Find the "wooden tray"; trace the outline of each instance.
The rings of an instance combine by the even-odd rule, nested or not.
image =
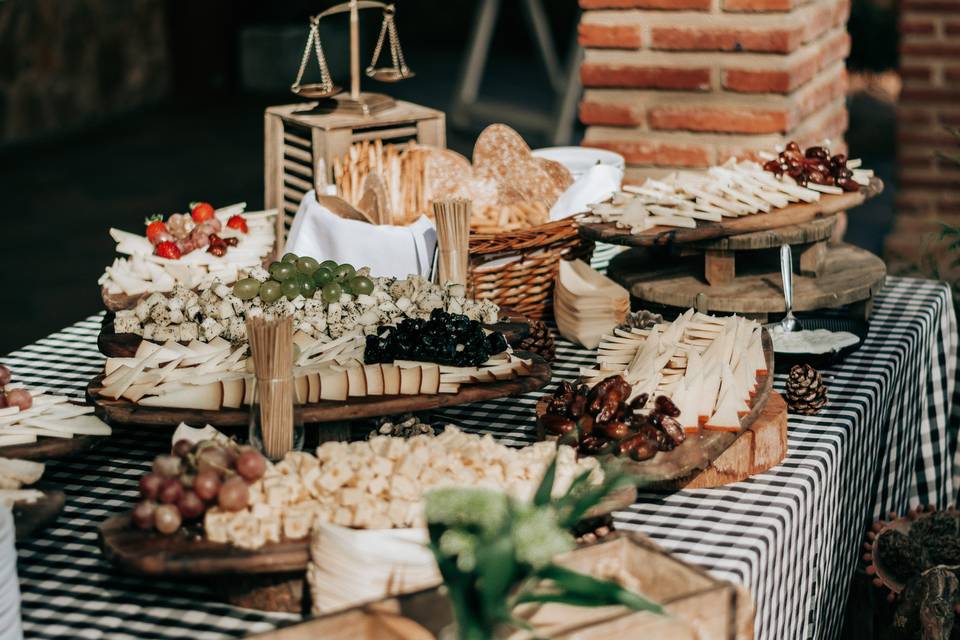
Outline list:
[[[69,457],[88,450],[95,446],[105,436],[75,436],[71,438],[41,437],[40,436],[35,443],[23,444],[0,447],[0,457],[33,460],[40,460]]]
[[[256,550],[244,550],[228,544],[212,542],[199,535],[199,529],[189,532],[183,529],[170,536],[139,530],[131,525],[129,513],[107,519],[100,527],[100,541],[104,555],[121,568],[134,573],[171,577],[183,577],[286,573],[305,570],[309,559],[309,539],[283,541],[266,545]],[[630,506],[636,499],[636,488],[624,487],[585,515],[584,519],[596,518]]]
[[[524,352],[515,352],[517,356],[533,361],[531,375],[504,381],[461,385],[459,393],[453,394],[380,396],[350,399],[346,402],[326,401],[298,406],[298,415],[305,424],[334,422],[422,411],[516,395],[540,389],[551,381],[551,368],[540,356]],[[210,424],[216,427],[247,427],[250,411],[246,408],[212,411],[140,406],[126,400],[113,400],[96,397],[92,390],[98,388],[102,375],[89,382],[87,390],[88,400],[97,407],[97,414],[109,422],[157,426],[175,426],[182,422],[194,425]]]
[[[747,477],[739,472],[717,474],[715,481],[706,476],[699,485],[695,483],[696,477],[712,466],[743,434],[747,433],[763,414],[772,393],[774,362],[772,342],[768,332],[763,329],[761,337],[768,373],[758,377],[757,391],[751,401],[751,412],[741,417],[741,428],[740,432],[703,431],[699,437],[689,437],[681,444],[671,451],[657,453],[653,458],[639,462],[623,457],[606,455],[601,457],[605,462],[620,463],[627,472],[636,476],[638,486],[645,489],[675,489],[687,486],[696,487],[715,486]],[[741,467],[750,469],[747,475],[770,468],[757,469],[753,461],[754,447],[747,447],[745,453],[751,457]],[[542,413],[550,396],[544,396],[538,404],[538,416]],[[538,420],[538,438],[543,439],[548,437]],[[764,454],[763,460],[771,459],[771,455]],[[773,465],[783,459],[781,455]],[[778,405],[778,416],[782,413]],[[785,440],[782,448],[785,454]]]
[[[63,509],[65,502],[65,494],[61,491],[46,491],[43,498],[34,503],[15,503],[13,507],[13,513],[15,524],[15,537],[16,541],[28,540],[34,533],[54,521]]]
[[[769,213],[761,213],[726,219],[719,222],[697,221],[697,228],[654,227],[636,235],[627,230],[617,228],[614,223],[582,223],[579,228],[581,236],[589,240],[631,246],[645,247],[664,246],[709,240],[787,226],[834,214],[858,206],[868,199],[882,192],[884,187],[883,182],[874,176],[867,186],[858,191],[839,195],[823,195],[816,203],[796,203]]]
[[[114,332],[114,313],[109,311],[104,314],[100,333],[97,340],[98,348],[102,354],[108,357],[133,357],[142,340],[141,336],[131,333],[118,334]],[[514,345],[518,343],[530,333],[530,320],[521,314],[506,308],[501,308],[499,323],[484,326],[488,329],[502,332],[509,344]]]

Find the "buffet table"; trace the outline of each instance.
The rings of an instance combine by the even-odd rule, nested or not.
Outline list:
[[[640,530],[683,559],[751,588],[757,609],[757,638],[835,638],[839,634],[849,581],[859,554],[859,543],[869,522],[882,513],[917,504],[945,505],[954,500],[956,489],[956,425],[950,422],[954,386],[957,330],[949,289],[940,283],[890,277],[887,287],[878,295],[867,342],[841,366],[825,372],[831,402],[818,416],[789,418],[789,456],[782,465],[746,481],[719,489],[643,494],[631,510],[616,513],[619,527]],[[119,574],[100,556],[96,527],[107,517],[128,510],[137,497],[137,481],[155,455],[170,446],[167,430],[119,428],[112,438],[87,455],[50,463],[40,486],[65,490],[68,504],[56,524],[19,548],[24,630],[27,637],[114,638],[242,636],[294,621],[295,616],[245,610],[214,602],[204,586],[142,579]],[[80,396],[90,378],[100,371],[104,360],[95,347],[101,320],[98,314],[3,358],[23,383]],[[443,416],[467,429],[490,432],[506,443],[529,443],[534,433],[534,395],[450,409]],[[593,364],[593,353],[559,341],[554,371],[557,378],[573,378],[580,366]]]

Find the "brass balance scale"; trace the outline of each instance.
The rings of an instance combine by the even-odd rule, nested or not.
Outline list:
[[[382,9],[383,21],[372,59],[365,72],[368,77],[383,82],[397,82],[414,76],[413,72],[406,66],[395,23],[395,5],[373,0],[351,0],[333,6],[310,18],[310,30],[297,76],[291,88],[293,93],[304,98],[318,101],[315,111],[325,113],[333,112],[369,116],[395,107],[395,101],[388,95],[360,91],[359,34],[359,9]],[[350,21],[350,46],[351,84],[349,94],[343,94],[341,88],[333,84],[321,43],[319,32],[319,22],[324,18],[349,11]],[[321,76],[320,83],[301,83],[312,49],[319,64]],[[377,67],[384,45],[390,46],[391,66]]]

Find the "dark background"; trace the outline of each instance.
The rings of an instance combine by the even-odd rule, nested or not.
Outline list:
[[[3,301],[0,305],[0,353],[5,353],[102,309],[96,280],[113,257],[114,244],[106,232],[111,225],[136,231],[147,214],[184,211],[189,201],[203,199],[218,205],[246,201],[250,210],[263,207],[263,109],[294,100],[284,87],[293,81],[306,33],[307,17],[332,3],[297,0],[266,2],[214,0],[0,0],[0,188],[4,213],[0,241],[0,272],[4,273]],[[449,107],[476,7],[473,0],[401,0],[396,19],[406,58],[417,77],[377,89],[442,110]],[[503,5],[481,94],[516,101],[548,113],[553,104],[517,2],[506,1]],[[850,96],[850,148],[892,184],[893,105],[865,92]],[[857,0],[849,23],[853,39],[851,70],[883,70],[896,65],[896,34],[893,8]],[[892,189],[852,217],[848,239],[879,253],[892,213]],[[563,55],[575,31],[577,11],[574,1],[546,0],[556,44]],[[336,77],[344,75],[343,31],[332,25],[321,34]],[[474,122],[463,130],[448,131],[448,146],[468,154],[483,122]],[[364,17],[363,66],[379,27],[379,15],[369,10]],[[546,143],[536,132],[520,130],[534,147]]]

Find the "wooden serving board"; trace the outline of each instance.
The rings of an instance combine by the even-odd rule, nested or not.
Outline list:
[[[309,539],[291,540],[268,544],[256,550],[241,549],[228,544],[212,542],[203,538],[199,527],[194,527],[192,531],[182,529],[170,536],[140,530],[134,527],[128,513],[107,519],[100,527],[100,539],[102,550],[107,558],[123,569],[135,573],[175,578],[184,577],[287,573],[305,571],[309,558]],[[626,487],[613,494],[585,515],[585,519],[595,518],[629,507],[636,499],[636,488]]]
[[[139,335],[131,333],[118,334],[114,332],[114,313],[108,311],[103,318],[101,330],[97,340],[98,348],[102,354],[108,357],[133,357],[143,339]],[[497,324],[484,325],[486,329],[503,333],[508,343],[514,345],[518,343],[530,333],[530,320],[521,314],[507,308],[501,308],[500,320]]]
[[[327,401],[297,406],[297,414],[304,424],[334,422],[422,411],[516,395],[540,389],[551,381],[551,368],[540,356],[524,352],[514,352],[519,357],[532,360],[532,370],[530,375],[503,381],[461,385],[459,393],[453,394],[377,396],[350,399],[345,402]],[[109,422],[155,426],[175,426],[182,422],[194,425],[210,424],[216,427],[247,427],[249,419],[249,411],[247,407],[214,411],[140,406],[126,400],[112,400],[96,396],[93,390],[100,387],[100,375],[87,386],[88,399],[97,407],[97,414]]]
[[[15,525],[15,537],[16,541],[28,540],[34,533],[54,521],[63,509],[65,502],[65,494],[61,491],[46,491],[43,498],[34,503],[15,503],[13,507],[13,513]]]
[[[33,460],[39,460],[69,457],[76,454],[84,452],[90,449],[103,439],[103,436],[76,436],[68,438],[45,437],[41,436],[33,443],[5,446],[0,448],[0,457]]]
[[[884,185],[880,179],[873,177],[867,186],[858,191],[839,195],[822,195],[818,201],[813,203],[796,203],[770,212],[747,215],[736,218],[725,218],[721,222],[697,221],[697,228],[654,227],[635,235],[628,230],[617,228],[614,223],[586,223],[579,226],[580,235],[589,240],[631,246],[646,247],[665,246],[703,241],[766,230],[806,222],[855,207],[883,191]]]

